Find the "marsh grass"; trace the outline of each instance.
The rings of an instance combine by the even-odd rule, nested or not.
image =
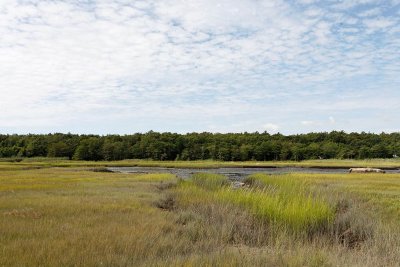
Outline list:
[[[400,190],[400,175],[319,175],[297,174],[265,177],[254,175],[250,188],[232,189],[223,176],[201,176],[193,179],[197,182],[181,181],[171,174],[155,174],[143,175],[94,172],[85,167],[27,169],[15,163],[4,163],[5,171],[0,171],[0,266],[375,266],[397,266],[400,261],[400,235],[398,201]],[[329,232],[321,231],[320,224],[315,230],[312,223],[305,228],[292,225],[291,216],[274,219],[257,213],[269,198],[279,200],[277,206],[302,200],[327,204],[335,213]],[[155,203],[173,198],[174,209],[159,208]],[[365,236],[364,240],[353,247],[349,242],[356,235]],[[341,239],[340,234],[346,231],[348,236]],[[294,192],[299,194],[299,200],[292,196]],[[312,239],[305,233],[310,228]],[[235,199],[243,193],[243,200]],[[335,228],[338,234],[331,235]]]
[[[333,221],[334,213],[333,209],[327,204],[310,196],[300,195],[289,195],[278,191],[271,194],[267,191],[239,191],[226,190],[219,192],[217,198],[241,206],[248,210],[257,217],[268,222],[272,226],[279,229],[283,228],[289,230],[297,235],[305,234],[310,235],[317,232],[322,232],[328,228],[329,224]]]
[[[200,173],[196,174],[194,174],[191,179],[191,181],[194,185],[210,190],[215,190],[219,189],[223,187],[227,187],[230,184],[225,176],[216,174]]]
[[[400,158],[394,159],[379,159],[357,160],[342,160],[338,159],[316,160],[292,161],[248,161],[242,162],[207,160],[185,161],[162,161],[138,159],[130,159],[118,161],[88,161],[68,160],[64,158],[6,158],[4,159],[0,159],[0,166],[6,164],[13,162],[14,166],[19,166],[56,167],[132,167],[136,166],[141,167],[156,167],[179,168],[210,168],[233,167],[310,167],[333,168],[369,167],[384,168],[400,168]]]
[[[333,222],[334,214],[334,208],[321,198],[308,192],[304,183],[287,177],[277,177],[262,175],[253,175],[246,181],[258,186],[250,189],[233,189],[227,185],[227,178],[221,175],[209,174],[195,174],[192,179],[184,186],[181,185],[181,191],[193,198],[206,198],[213,201],[217,201],[235,205],[243,208],[251,214],[269,224],[271,228],[283,229],[289,231],[298,235],[305,234],[309,235],[315,232],[323,231],[328,228],[329,224]],[[210,190],[213,192],[204,192]]]
[[[263,263],[279,266],[397,266],[400,261],[400,224],[394,219],[400,214],[393,212],[393,206],[398,205],[384,200],[392,195],[385,196],[383,188],[390,188],[399,193],[400,175],[386,176],[380,180],[378,176],[368,175],[310,175],[304,174],[272,175],[259,174],[250,176],[246,182],[251,188],[233,189],[222,182],[224,176],[202,174],[201,178],[194,176],[194,180],[201,180],[201,182],[181,181],[176,189],[178,193],[178,209],[184,214],[183,225],[187,225],[191,221],[197,221],[196,226],[188,229],[196,229],[196,239],[218,237],[219,243],[227,245],[230,249],[217,257],[216,262],[230,253],[232,248],[238,246],[251,253],[271,248],[272,253],[277,253],[283,257],[279,259],[276,255],[263,258],[263,253],[254,255],[254,261],[246,257],[238,259],[236,255],[229,258],[236,264],[264,266],[258,262],[261,258]],[[360,184],[369,183],[377,185],[371,195],[360,186],[356,191],[353,183]],[[392,205],[381,206],[373,200],[378,192],[382,194],[379,198],[383,203]],[[219,230],[211,234],[213,227],[207,226],[215,226]],[[391,217],[387,219],[382,215],[390,213]],[[206,257],[207,263],[211,257]]]
[[[0,192],[0,266],[126,266],[139,265],[147,259],[162,259],[171,252],[181,248],[179,245],[175,247],[168,230],[173,227],[174,215],[161,212],[151,204],[160,197],[155,185],[174,181],[175,177],[167,174],[157,175],[117,175],[113,174],[57,169],[22,171],[16,173],[10,172],[1,175],[0,184],[5,191]],[[33,180],[38,180],[47,187],[36,188]],[[3,185],[8,180],[7,186]]]

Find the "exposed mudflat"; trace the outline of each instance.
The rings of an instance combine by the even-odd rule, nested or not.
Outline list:
[[[319,168],[289,167],[281,167],[259,168],[250,167],[240,168],[207,168],[201,169],[179,168],[146,167],[108,167],[107,169],[114,172],[129,173],[170,173],[174,174],[178,177],[185,179],[189,178],[192,174],[197,173],[212,173],[221,174],[227,176],[231,180],[240,180],[251,174],[256,173],[276,174],[293,173],[310,173],[333,174],[348,173],[349,168]],[[400,169],[392,169],[390,170],[384,170],[388,173],[400,173]]]

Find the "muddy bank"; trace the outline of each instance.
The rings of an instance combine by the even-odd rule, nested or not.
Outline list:
[[[351,167],[335,166],[300,166],[295,168],[301,168],[318,169],[322,169],[327,170],[325,169],[330,169],[334,170],[337,169],[342,170],[340,169],[345,169],[349,170],[350,168]],[[400,172],[400,169],[396,167],[376,167],[383,170],[395,171],[395,173],[398,172]],[[362,168],[364,167],[359,167]]]

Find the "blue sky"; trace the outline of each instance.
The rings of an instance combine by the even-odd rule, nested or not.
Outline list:
[[[196,131],[227,132],[261,131],[276,132],[287,134],[334,130],[378,132],[400,132],[400,0],[348,0],[344,1],[292,0],[231,0],[93,1],[47,1],[1,0],[0,8],[0,133],[42,133],[55,132],[96,133],[100,134],[145,132],[150,130],[182,133]]]

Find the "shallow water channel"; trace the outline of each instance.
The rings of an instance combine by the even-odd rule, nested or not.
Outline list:
[[[312,173],[331,174],[335,174],[348,173],[349,168],[311,168],[289,167],[284,167],[256,168],[206,168],[202,169],[180,168],[173,168],[151,167],[109,167],[109,171],[124,173],[169,173],[174,174],[178,177],[186,179],[195,173],[210,173],[221,174],[227,176],[231,180],[236,181],[244,179],[248,175],[255,173],[277,174],[292,173],[296,172],[299,173]],[[386,172],[391,173],[400,173],[400,170],[386,170]]]

